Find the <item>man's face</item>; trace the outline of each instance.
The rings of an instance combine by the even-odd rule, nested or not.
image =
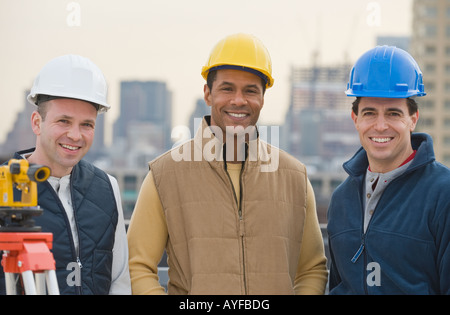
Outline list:
[[[414,115],[409,115],[406,99],[382,98],[362,97],[359,104],[357,116],[352,111],[352,118],[359,135],[361,143],[367,153],[372,172],[380,172],[384,173],[393,170],[401,165],[413,152],[410,134],[415,128],[419,115],[417,111]]]
[[[249,126],[256,126],[260,113],[264,103],[264,96],[262,83],[260,77],[254,74],[244,71],[227,69],[217,70],[216,78],[212,86],[212,91],[206,84],[204,88],[204,98],[207,105],[211,107],[211,125],[220,127],[225,135],[227,126],[234,127],[241,126],[245,129]]]
[[[44,120],[36,110],[32,116],[32,124],[33,130],[37,137],[36,149],[32,156],[33,162],[46,165],[50,167],[52,171],[52,176],[61,177],[70,173],[72,168],[80,161],[89,150],[93,142],[94,136],[95,123],[97,115],[97,111],[93,105],[84,101],[72,99],[56,99],[48,102]]]

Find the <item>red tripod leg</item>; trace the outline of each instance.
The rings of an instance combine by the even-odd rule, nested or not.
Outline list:
[[[2,262],[2,265],[7,276],[7,281],[11,281],[14,279],[13,274],[17,273],[21,273],[23,278],[26,294],[36,294],[36,288],[34,284],[34,279],[33,272],[40,272],[55,271],[55,262],[52,254],[50,250],[52,247],[52,233],[28,232],[2,232],[0,235],[0,250],[4,250]],[[10,292],[14,292],[12,284],[7,284],[7,287]]]

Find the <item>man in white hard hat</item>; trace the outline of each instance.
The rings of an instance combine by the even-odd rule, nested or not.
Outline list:
[[[49,166],[51,174],[47,181],[38,184],[38,203],[44,211],[42,216],[36,217],[36,225],[41,226],[43,232],[53,232],[53,253],[56,263],[56,271],[60,294],[131,294],[128,264],[128,249],[119,189],[117,181],[108,174],[82,159],[89,150],[93,142],[97,114],[108,110],[106,81],[100,69],[88,59],[77,55],[65,55],[54,59],[45,65],[35,80],[28,98],[29,102],[37,107],[31,117],[32,129],[36,136],[36,148],[15,153],[15,158],[26,158],[31,163]]]

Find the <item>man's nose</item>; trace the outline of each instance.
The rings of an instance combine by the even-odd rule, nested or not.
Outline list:
[[[79,127],[80,126],[72,125],[67,134],[67,135],[71,140],[76,141],[80,140],[81,138],[81,131]]]
[[[387,129],[388,128],[388,124],[386,118],[385,119],[384,115],[379,115],[376,120],[375,123],[375,127],[374,125],[375,130],[379,131],[383,131]]]
[[[247,105],[248,103],[246,98],[245,97],[244,93],[241,91],[237,91],[234,95],[233,99],[232,100],[232,105],[240,106]]]

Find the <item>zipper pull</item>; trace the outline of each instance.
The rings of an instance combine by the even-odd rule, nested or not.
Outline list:
[[[80,269],[84,267],[83,266],[79,257],[77,257],[77,261],[76,261]]]
[[[352,263],[356,263],[356,262],[362,253],[364,249],[364,244],[361,244],[359,248],[352,258],[351,261]]]
[[[242,219],[241,219],[239,223],[239,233],[240,237],[243,237],[245,234],[244,223]]]
[[[361,238],[361,244],[359,248],[352,258],[351,261],[352,263],[356,263],[356,262],[361,255],[364,250],[365,244],[365,234],[363,234]]]

